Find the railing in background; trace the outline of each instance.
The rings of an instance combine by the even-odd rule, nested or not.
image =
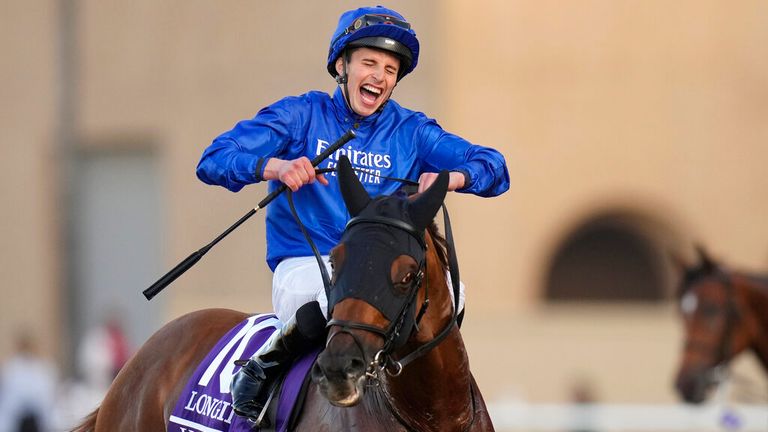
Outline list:
[[[488,402],[488,409],[497,432],[535,431],[580,432],[640,432],[644,431],[663,432],[681,431],[698,432],[718,431],[763,432],[768,431],[768,405],[749,405],[735,404],[731,405],[711,404],[696,406],[676,404],[531,404],[520,402],[499,402]]]

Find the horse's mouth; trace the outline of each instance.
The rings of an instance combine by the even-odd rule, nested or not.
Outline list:
[[[700,370],[695,373],[680,374],[676,382],[676,387],[681,397],[686,403],[695,404],[700,404],[704,402],[717,383],[712,377],[712,372],[707,370]]]
[[[320,393],[333,405],[339,407],[351,407],[357,405],[361,400],[364,393],[365,377],[364,375],[355,379],[348,379],[340,381],[329,381],[326,376],[318,377],[313,377],[313,379],[318,386]]]
[[[709,393],[708,389],[700,389],[693,391],[687,391],[681,392],[683,399],[686,403],[695,404],[700,404],[704,402],[707,398],[708,393]]]
[[[346,397],[336,400],[329,399],[329,401],[332,405],[340,407],[349,407],[357,405],[360,401],[361,397],[361,392],[356,388],[354,388],[352,393],[351,393]]]

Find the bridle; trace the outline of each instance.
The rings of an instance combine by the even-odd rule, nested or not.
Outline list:
[[[449,267],[453,286],[454,296],[453,314],[447,325],[431,340],[421,345],[397,361],[392,358],[393,352],[405,343],[410,333],[403,333],[403,326],[409,320],[407,316],[426,277],[426,260],[427,250],[424,234],[404,220],[382,216],[355,217],[349,220],[345,228],[346,233],[352,228],[365,224],[381,225],[403,231],[418,241],[422,254],[417,271],[409,286],[407,300],[402,303],[399,312],[386,329],[363,323],[347,320],[330,319],[326,327],[341,327],[328,342],[341,333],[350,335],[365,359],[365,352],[359,339],[351,330],[356,329],[375,334],[384,339],[384,344],[369,362],[365,373],[368,381],[378,384],[379,371],[385,370],[391,377],[400,375],[405,366],[433,349],[447,337],[457,322],[459,303],[459,273],[450,221],[444,202],[442,206]],[[327,297],[333,287],[320,254],[299,218],[294,206],[292,194],[288,193],[288,199],[291,211],[302,232],[309,243],[318,262]],[[420,322],[429,307],[428,282],[425,286],[425,298],[413,322],[413,328],[418,332]],[[385,179],[397,181],[413,186],[419,184],[411,180],[381,176]],[[315,172],[329,172],[335,169],[327,168]]]
[[[704,381],[707,385],[717,387],[716,398],[726,404],[728,389],[730,382],[739,383],[741,387],[753,387],[754,383],[750,380],[739,376],[730,369],[730,360],[732,353],[736,326],[744,313],[737,302],[735,289],[734,276],[721,268],[717,268],[714,274],[707,276],[712,278],[723,287],[725,294],[725,302],[716,306],[725,314],[722,334],[715,347],[693,341],[686,342],[686,352],[697,352],[714,357],[714,365],[705,372],[703,376]],[[742,389],[741,393],[759,400],[765,400],[766,396],[757,392]],[[688,286],[692,286],[693,282],[685,284],[686,290]]]
[[[726,315],[722,334],[714,352],[715,358],[714,365],[708,375],[707,380],[711,383],[716,385],[722,383],[728,376],[728,365],[729,355],[732,348],[732,344],[733,332],[740,315],[738,307],[736,303],[732,277],[725,272],[718,269],[715,276],[725,291],[725,302],[722,313]],[[698,351],[708,354],[712,353],[709,346],[689,341],[686,345],[686,350]]]
[[[399,360],[393,360],[392,355],[393,351],[400,347],[407,339],[408,334],[403,333],[403,326],[407,319],[407,315],[415,299],[418,292],[426,278],[426,246],[423,234],[403,220],[379,216],[371,217],[357,217],[350,220],[347,225],[347,230],[356,225],[365,223],[389,226],[406,232],[418,241],[423,253],[415,276],[411,281],[408,293],[408,299],[403,303],[397,316],[385,330],[368,324],[345,320],[331,319],[328,323],[328,327],[337,326],[342,328],[332,338],[341,333],[350,334],[363,354],[362,346],[357,338],[350,330],[357,329],[380,335],[384,340],[384,344],[369,363],[366,372],[367,379],[375,381],[378,379],[378,370],[386,370],[390,376],[398,376],[406,365],[425,354],[439,344],[450,332],[456,323],[457,317],[458,304],[454,304],[454,311],[451,319],[436,337],[420,346],[410,353]],[[424,285],[425,291],[425,298],[414,320],[413,327],[418,332],[420,322],[429,306],[428,283]],[[443,206],[444,216],[448,219],[447,210]],[[446,226],[446,231],[449,232],[450,222]],[[451,243],[448,249],[453,249]],[[459,281],[457,276],[454,280]],[[456,294],[455,299],[459,300]]]

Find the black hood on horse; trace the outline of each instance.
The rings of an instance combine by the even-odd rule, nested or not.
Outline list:
[[[333,282],[329,295],[329,314],[337,303],[346,298],[354,298],[362,300],[379,310],[392,324],[390,328],[397,332],[394,348],[404,344],[414,327],[415,307],[415,295],[424,273],[426,249],[424,233],[442,204],[447,191],[448,174],[443,172],[429,189],[412,200],[406,199],[402,194],[371,198],[361,184],[346,157],[341,157],[337,168],[342,195],[352,218],[349,222],[341,241],[347,249],[342,269],[335,269]],[[398,257],[407,256],[413,259],[416,267],[407,283],[399,284],[392,279],[393,266]],[[395,330],[393,326],[399,318],[403,320]]]

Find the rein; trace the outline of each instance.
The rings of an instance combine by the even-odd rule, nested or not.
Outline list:
[[[378,216],[364,218],[354,217],[348,222],[345,230],[360,223],[382,224],[404,231],[416,239],[424,252],[425,256],[419,267],[418,273],[414,279],[408,301],[404,303],[396,319],[385,329],[366,324],[332,319],[328,322],[327,327],[340,326],[341,330],[332,337],[342,333],[352,336],[359,348],[360,342],[348,329],[357,329],[377,334],[385,340],[384,346],[375,355],[369,364],[365,375],[371,380],[378,381],[378,370],[386,370],[389,375],[398,376],[406,365],[419,358],[434,348],[446,338],[457,322],[460,296],[460,280],[457,260],[449,215],[444,202],[442,206],[444,218],[445,236],[447,247],[449,272],[451,276],[454,299],[453,313],[449,322],[434,339],[423,344],[399,360],[393,360],[391,356],[395,343],[400,333],[410,306],[414,300],[426,274],[426,245],[420,233],[411,225],[399,219]],[[327,297],[330,297],[331,281],[320,253],[300,219],[294,205],[292,193],[289,189],[287,197],[292,215],[310,246],[318,263]],[[425,313],[429,303],[427,284],[425,288],[425,300],[418,312],[414,325],[417,330],[421,319]],[[417,186],[418,182],[407,179],[377,175],[380,178],[399,182],[411,186]],[[337,171],[333,168],[316,169],[317,174]],[[394,371],[388,369],[388,364],[393,367]],[[363,170],[352,168],[358,171]]]

